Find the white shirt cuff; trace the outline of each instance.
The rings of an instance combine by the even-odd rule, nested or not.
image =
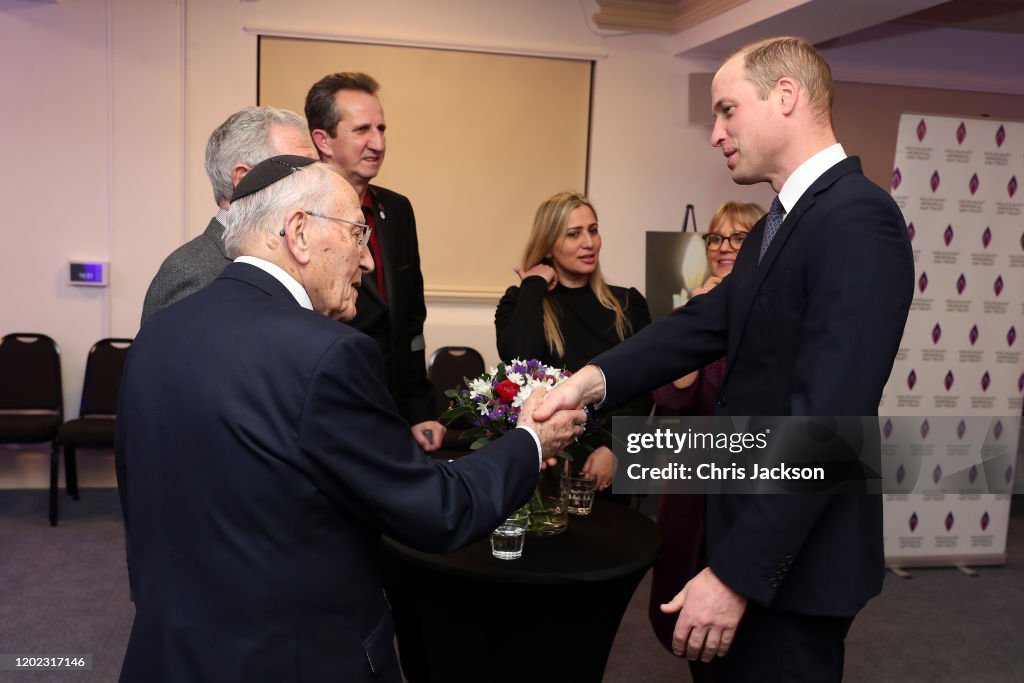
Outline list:
[[[602,369],[599,366],[591,364],[600,372],[602,379],[602,385],[604,389],[604,394],[599,401],[593,404],[594,409],[600,409],[605,402],[607,395],[607,380],[605,375]]]
[[[540,440],[533,428],[526,425],[519,425],[515,428],[526,430],[532,437],[536,445],[538,457],[538,470],[540,470],[543,459],[543,454]]]

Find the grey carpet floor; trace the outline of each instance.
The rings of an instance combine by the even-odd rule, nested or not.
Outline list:
[[[33,654],[92,655],[92,671],[0,671],[1,683],[33,683],[41,681],[115,682],[134,615],[128,596],[123,540],[116,491],[109,489],[88,489],[77,503],[62,495],[60,526],[48,527],[45,491],[0,491],[0,654]],[[949,681],[1010,683],[1024,681],[1024,503],[1018,495],[1011,518],[1007,566],[979,569],[975,578],[949,568],[913,570],[911,580],[888,575],[883,594],[871,602],[855,622],[847,640],[846,680],[850,683]],[[646,613],[649,579],[643,580],[625,614],[608,663],[604,683],[676,683],[690,681],[685,663],[663,650],[649,630]]]

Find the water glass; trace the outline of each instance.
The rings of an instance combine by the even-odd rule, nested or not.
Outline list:
[[[565,477],[565,486],[567,491],[568,509],[570,514],[581,516],[589,515],[591,511],[596,487],[596,478],[594,474],[589,472],[568,473]]]
[[[529,518],[527,515],[519,514],[508,518],[499,525],[491,534],[492,555],[496,558],[504,560],[518,559],[522,555]]]

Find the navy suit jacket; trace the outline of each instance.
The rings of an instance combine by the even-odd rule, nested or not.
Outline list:
[[[253,265],[233,263],[207,288],[153,315],[137,337],[126,366],[120,398],[116,456],[136,614],[120,680],[134,682],[399,681],[391,618],[378,576],[378,543],[382,532],[408,545],[435,552],[449,551],[484,536],[532,494],[539,463],[533,438],[519,429],[474,455],[450,464],[429,460],[418,447],[383,383],[380,351],[368,336],[299,306],[282,284]]]
[[[874,416],[901,339],[913,293],[914,265],[905,222],[894,200],[862,175],[858,158],[847,158],[826,171],[793,206],[760,265],[757,260],[764,230],[764,218],[751,231],[731,273],[719,286],[594,360],[607,376],[607,401],[611,406],[712,362],[727,353],[727,369],[716,411],[723,416]],[[880,591],[884,572],[880,495],[810,494],[802,495],[708,495],[708,554],[710,567],[730,587],[755,602],[771,608],[812,615],[851,616]]]
[[[371,185],[369,189],[374,199],[376,232],[381,246],[387,301],[383,299],[377,287],[376,273],[364,275],[357,302],[357,314],[351,325],[375,339],[383,352],[387,384],[402,416],[411,424],[437,418],[434,389],[427,379],[423,330],[426,311],[415,218],[411,204],[406,197],[385,188]]]

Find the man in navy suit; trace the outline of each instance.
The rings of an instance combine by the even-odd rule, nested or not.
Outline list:
[[[904,219],[889,195],[862,176],[859,159],[847,157],[831,130],[831,71],[822,57],[802,38],[774,38],[750,44],[725,61],[712,82],[713,145],[722,150],[735,183],[769,182],[778,195],[769,213],[752,230],[731,274],[717,287],[603,355],[549,395],[535,416],[542,421],[549,409],[604,402],[613,406],[726,355],[727,371],[717,403],[717,414],[743,416],[873,416],[876,411],[903,332],[912,296],[914,267]],[[884,571],[881,500],[879,495],[819,493],[795,495],[716,495],[707,497],[707,566],[662,610],[679,613],[673,639],[675,653],[708,662],[719,656],[725,681],[839,681],[842,675],[844,638],[855,614],[881,589]]]
[[[377,94],[380,84],[365,73],[341,72],[325,76],[312,86],[307,95],[305,107],[310,133],[322,161],[331,165],[347,180],[359,195],[366,222],[374,227],[370,247],[375,272],[364,276],[358,299],[358,311],[350,324],[377,340],[383,354],[388,386],[401,414],[409,423],[414,436],[425,450],[432,451],[440,447],[446,429],[437,419],[434,390],[426,375],[424,327],[426,310],[415,217],[409,199],[399,193],[370,183],[381,170],[387,148],[384,112]]]
[[[583,431],[584,411],[568,411],[541,425],[530,417],[543,392],[526,402],[517,429],[473,455],[449,464],[426,458],[385,388],[380,350],[372,339],[342,323],[354,317],[361,274],[373,270],[356,192],[327,165],[299,156],[277,156],[256,165],[235,188],[224,243],[234,261],[205,289],[153,315],[138,335],[126,365],[120,399],[115,456],[127,534],[129,574],[137,611],[120,678],[125,683],[400,681],[390,612],[378,576],[378,545],[382,531],[408,545],[434,552],[447,552],[485,535],[532,495],[541,461]]]

